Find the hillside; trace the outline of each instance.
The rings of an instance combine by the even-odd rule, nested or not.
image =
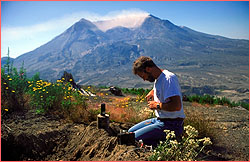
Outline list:
[[[2,57],[1,60],[1,65],[2,67],[7,63],[8,57]],[[9,58],[10,65],[12,62],[14,62],[14,58]]]

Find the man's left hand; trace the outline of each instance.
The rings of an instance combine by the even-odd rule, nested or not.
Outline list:
[[[157,105],[158,103],[154,101],[148,101],[148,106],[149,108],[155,110],[153,109],[157,109]]]

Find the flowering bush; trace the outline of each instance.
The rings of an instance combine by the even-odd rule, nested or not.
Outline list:
[[[24,95],[27,90],[27,83],[26,74],[22,67],[18,73],[17,70],[18,69],[11,67],[9,67],[7,71],[3,67],[1,70],[1,108],[2,115],[9,113],[14,111],[23,109],[24,107],[25,102]]]
[[[28,81],[29,87],[29,93],[31,96],[31,105],[35,108],[36,108],[37,113],[43,113],[48,111],[52,109],[68,109],[77,104],[81,105],[85,105],[84,98],[78,91],[73,90],[70,83],[63,84],[63,77],[62,80],[57,80],[57,82],[56,83],[52,83],[41,80],[35,81]]]
[[[198,133],[198,131],[193,127],[189,125],[184,127],[185,132],[185,136],[183,136],[181,141],[179,143],[175,138],[175,136],[174,131],[166,130],[165,131],[167,136],[166,137],[166,141],[160,142],[160,143],[154,151],[154,153],[150,158],[149,160],[154,161],[195,161],[198,155],[207,145],[211,145],[212,143],[209,137],[206,137],[202,139],[197,139]]]

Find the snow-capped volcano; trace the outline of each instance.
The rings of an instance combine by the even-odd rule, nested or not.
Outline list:
[[[197,87],[211,85],[219,85],[232,84],[230,80],[225,84],[225,80],[221,80],[216,77],[211,75],[209,80],[206,80],[206,73],[210,73],[220,68],[234,70],[231,66],[241,67],[240,72],[237,76],[225,73],[233,78],[248,74],[249,40],[244,40],[230,39],[199,32],[186,27],[182,28],[173,24],[168,20],[163,20],[153,15],[147,14],[136,14],[132,12],[128,14],[119,14],[127,16],[117,16],[117,13],[107,16],[103,19],[88,20],[84,18],[75,23],[61,34],[50,41],[34,50],[15,58],[13,66],[21,69],[24,61],[28,78],[39,72],[41,77],[47,80],[56,81],[66,71],[72,74],[79,84],[86,85],[108,85],[106,86],[116,85],[122,87],[148,87],[152,84],[143,83],[132,74],[131,70],[131,66],[136,59],[140,56],[151,56],[159,66],[166,67],[175,70],[179,70],[184,84],[191,87],[187,91],[191,93],[193,92],[201,94],[201,91],[193,90],[192,86]],[[213,90],[205,88],[204,92],[214,94]],[[199,72],[203,70],[204,76]],[[227,58],[226,62],[224,58]],[[234,87],[239,89],[240,87]]]

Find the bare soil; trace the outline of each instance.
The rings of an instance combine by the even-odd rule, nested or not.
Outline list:
[[[134,145],[118,145],[117,135],[121,129],[129,129],[134,124],[128,123],[121,123],[111,122],[108,130],[100,129],[97,128],[97,122],[94,121],[89,124],[81,123],[71,123],[51,115],[52,116],[39,115],[30,110],[30,111],[16,113],[11,115],[8,119],[2,119],[1,132],[1,155],[3,161],[13,161],[15,160],[26,161],[30,160],[35,161],[55,161],[59,160],[66,161],[146,161],[152,152],[140,149],[139,149]],[[184,102],[185,112],[193,112],[198,111],[203,113],[208,118],[214,118],[214,129],[218,135],[213,140],[213,145],[206,150],[206,153],[201,154],[203,160],[212,161],[249,161],[249,111],[242,108],[231,108],[224,106],[217,106],[213,107],[198,105]]]

